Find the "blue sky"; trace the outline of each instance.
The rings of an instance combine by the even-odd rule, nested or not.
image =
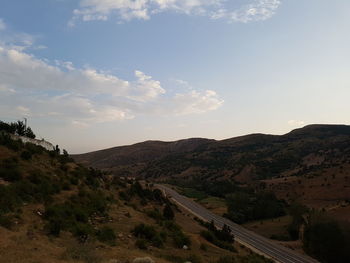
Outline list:
[[[204,137],[221,139],[256,132],[282,134],[292,129],[313,123],[341,123],[350,124],[350,73],[350,15],[350,2],[342,0],[156,0],[2,0],[0,11],[0,115],[3,120],[10,121],[27,117],[30,125],[42,137],[73,153],[77,153],[152,139],[169,140],[193,137]]]

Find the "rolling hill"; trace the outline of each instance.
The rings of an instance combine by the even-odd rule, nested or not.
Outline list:
[[[350,126],[344,125],[310,125],[279,136],[275,135],[254,134],[232,138],[220,141],[204,139],[191,139],[172,142],[163,142],[157,141],[145,142],[129,146],[117,147],[105,150],[73,156],[76,161],[95,167],[112,171],[115,175],[128,176],[136,176],[158,181],[178,180],[195,182],[228,181],[240,184],[266,188],[276,193],[279,198],[289,201],[297,199],[313,207],[331,207],[336,206],[350,199]]]
[[[210,230],[193,219],[190,215],[174,205],[157,189],[148,184],[142,184],[137,181],[118,178],[95,169],[90,169],[74,162],[67,153],[61,154],[57,146],[54,151],[49,151],[40,146],[12,139],[9,133],[0,129],[0,262],[52,262],[56,263],[71,262],[100,263],[130,262],[139,263],[174,263],[190,261],[194,263],[225,262],[229,260],[236,262],[272,262],[233,242],[219,242],[221,230]],[[200,236],[202,231],[215,236],[215,244]]]

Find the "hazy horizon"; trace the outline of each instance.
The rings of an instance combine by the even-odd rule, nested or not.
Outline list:
[[[73,153],[80,153],[150,140],[171,141],[196,137],[220,140],[253,133],[282,134],[309,124],[349,124],[350,70],[350,16],[350,2],[336,0],[331,2],[326,0],[237,0],[233,1],[215,0],[186,1],[180,0],[147,0],[141,1],[99,0],[42,0],[37,1],[3,0],[0,14],[0,119],[4,121],[15,121],[25,117],[37,135]]]

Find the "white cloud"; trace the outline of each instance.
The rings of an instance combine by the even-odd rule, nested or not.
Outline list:
[[[301,120],[290,120],[287,122],[289,126],[300,126],[305,125],[305,122]]]
[[[281,0],[247,0],[243,6],[240,1],[214,0],[80,0],[80,8],[74,10],[72,19],[69,23],[70,26],[73,26],[77,20],[87,21],[98,20],[106,21],[113,16],[117,16],[119,20],[127,20],[135,19],[148,20],[154,15],[158,13],[170,11],[190,15],[197,15],[206,16],[212,19],[225,19],[231,22],[241,22],[245,23],[253,21],[266,20],[272,16],[281,3]]]
[[[2,21],[4,20],[0,18],[0,31],[5,30],[6,29],[6,25],[4,21]]]
[[[77,68],[70,62],[60,62],[50,63],[27,53],[23,50],[19,50],[12,47],[0,46],[0,108],[4,116],[12,116],[19,117],[26,116],[55,119],[71,123],[72,125],[81,127],[91,124],[105,122],[110,122],[131,119],[140,114],[185,114],[202,113],[217,109],[223,102],[214,91],[192,91],[171,97],[161,85],[160,81],[156,80],[139,70],[135,71],[135,79],[130,81],[122,79],[117,76],[92,68]]]
[[[206,90],[205,92],[192,91],[188,93],[182,94],[176,94],[174,100],[177,106],[174,112],[179,115],[190,114],[203,113],[209,111],[215,110],[222,105],[224,101],[217,95],[215,91],[210,90]]]
[[[27,117],[28,115],[29,117],[31,113],[29,108],[28,108],[24,106],[20,106],[16,107],[16,109],[19,114],[19,115]]]
[[[224,9],[220,9],[215,12],[213,12],[211,18],[216,19],[225,18],[232,22],[239,22],[246,23],[256,21],[262,21],[271,18],[275,13],[279,6],[280,6],[281,2],[280,0],[255,0],[250,3],[243,6],[235,10]]]

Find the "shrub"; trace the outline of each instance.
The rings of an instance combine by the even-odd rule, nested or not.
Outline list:
[[[82,223],[78,223],[72,228],[72,232],[74,235],[76,237],[83,241],[86,241],[88,237],[92,235],[94,231],[93,232],[93,228],[88,224]]]
[[[7,181],[11,182],[18,181],[22,178],[22,176],[18,168],[16,167],[0,167],[0,178],[2,178]]]
[[[172,235],[175,247],[182,248],[184,245],[188,246],[192,243],[191,242],[190,238],[181,231],[175,231],[177,232],[173,232]]]
[[[198,255],[192,254],[185,260],[188,261],[192,263],[201,263],[202,261],[202,260]]]
[[[207,251],[207,245],[203,243],[201,243],[200,248],[201,250],[206,251]]]
[[[158,222],[160,222],[164,219],[163,216],[158,209],[155,208],[155,209],[148,211],[146,213],[148,216],[154,219]]]
[[[32,155],[37,154],[41,154],[45,151],[47,151],[41,146],[30,143],[26,143],[25,146],[26,150],[32,154]]]
[[[134,235],[134,236],[147,239],[148,240],[149,240],[153,239],[156,235],[157,233],[154,227],[153,227],[142,223],[138,225],[132,230],[132,232]]]
[[[142,239],[137,239],[135,243],[135,246],[140,249],[144,250],[147,249],[147,244],[146,240]]]
[[[315,219],[317,220],[311,219],[309,223],[305,228],[303,244],[305,251],[310,255],[314,256],[322,262],[348,262],[347,259],[349,258],[347,244],[344,234],[337,223],[333,221],[326,221]],[[336,260],[333,256],[337,255]]]
[[[221,248],[234,252],[236,251],[232,244],[226,241],[219,240],[212,231],[202,231],[201,230],[200,235],[204,238],[209,242]]]
[[[164,218],[168,220],[173,220],[175,215],[174,214],[174,213],[170,205],[168,204],[166,204],[165,208],[164,206],[163,214]]]
[[[32,154],[28,151],[23,151],[21,154],[21,158],[24,160],[30,160],[32,158]]]
[[[154,245],[154,246],[159,248],[162,247],[163,247],[163,240],[159,234],[157,233],[153,238],[151,241],[152,245]]]
[[[19,140],[12,140],[9,134],[1,132],[0,133],[0,145],[3,145],[12,150],[17,152],[18,151],[23,147],[23,143]]]
[[[0,215],[0,226],[4,227],[8,229],[12,229],[11,228],[13,225],[13,220],[11,216],[5,215]]]
[[[116,244],[116,236],[114,231],[112,228],[108,227],[104,226],[106,227],[104,227],[97,231],[97,239],[100,241],[113,246]]]
[[[162,247],[163,245],[163,241],[161,237],[157,232],[153,226],[151,226],[143,224],[140,224],[136,226],[135,227],[132,231],[132,232],[136,237],[144,239],[150,241],[152,244],[153,245],[157,247]]]
[[[49,235],[54,235],[52,236],[58,237],[60,234],[62,227],[62,222],[58,221],[60,220],[51,219],[45,227],[46,230]]]
[[[76,243],[78,244],[71,245],[66,251],[64,255],[64,256],[74,260],[74,262],[78,261],[82,261],[86,263],[97,263],[101,261],[100,257],[96,254],[95,249],[92,245],[88,244]]]

